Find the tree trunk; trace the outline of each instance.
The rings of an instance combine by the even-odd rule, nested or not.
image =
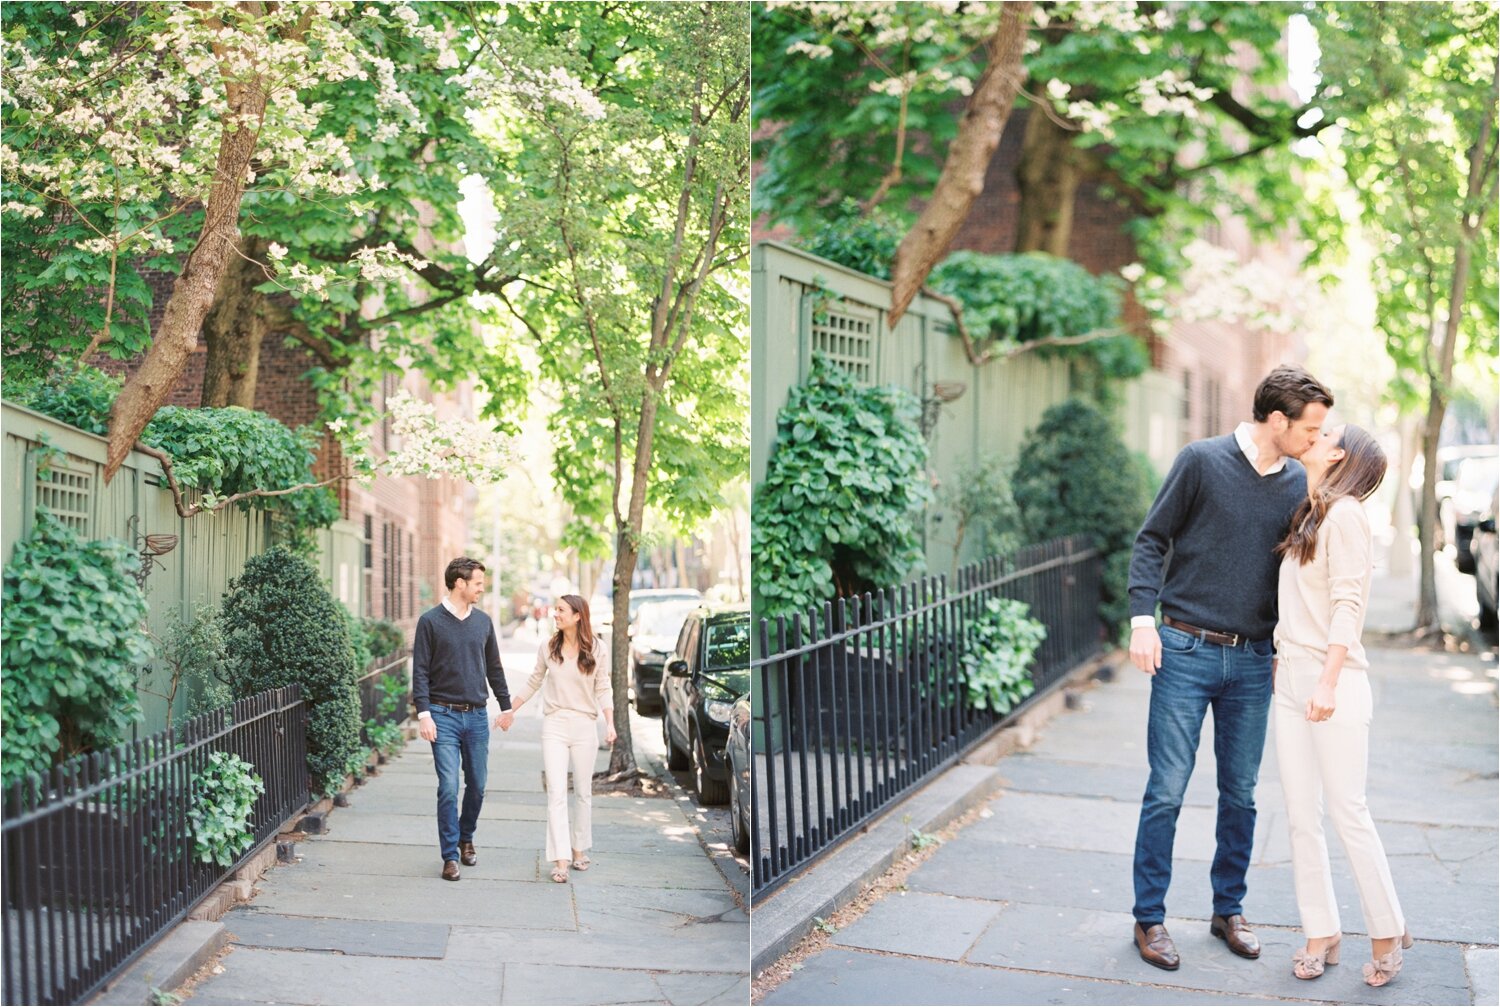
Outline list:
[[[1031,0],[1007,0],[998,28],[989,43],[989,60],[966,108],[930,201],[902,240],[895,254],[892,273],[893,289],[888,324],[893,329],[924,284],[933,267],[945,256],[974,199],[983,191],[985,173],[1002,134],[1025,75],[1022,65],[1022,49],[1031,20]]]
[[[127,381],[111,409],[104,477],[108,484],[186,368],[204,320],[213,305],[214,296],[237,235],[237,221],[247,170],[255,150],[258,132],[247,123],[263,120],[268,97],[260,79],[229,85],[229,111],[222,121],[241,124],[223,131],[215,169],[215,181],[206,203],[204,225],[166,304],[162,320],[141,368]]]
[[[612,750],[608,770],[611,776],[637,773],[638,769],[634,756],[632,731],[629,716],[629,598],[633,574],[638,558],[637,540],[628,528],[617,529],[613,583],[611,646],[610,650],[614,716],[617,738]]]
[[[1021,154],[1016,173],[1019,195],[1015,252],[1043,251],[1065,259],[1068,255],[1077,189],[1083,175],[1083,157],[1073,142],[1074,134],[1060,126],[1042,109],[1034,106],[1027,114]]]
[[[253,289],[266,278],[258,261],[265,252],[266,241],[256,238],[245,238],[239,244],[238,251],[226,265],[217,290],[214,303],[203,323],[203,334],[206,345],[205,372],[200,406],[205,407],[239,406],[248,409],[254,408],[261,345],[269,327],[266,296]]]
[[[1437,515],[1435,487],[1438,475],[1436,458],[1440,433],[1448,402],[1448,390],[1451,385],[1458,334],[1471,262],[1475,233],[1466,223],[1454,251],[1454,261],[1437,372],[1429,375],[1429,407],[1424,429],[1423,447],[1425,466],[1423,483],[1421,533],[1422,537],[1421,570],[1416,628],[1420,631],[1441,629],[1433,552]],[[1479,149],[1476,144],[1471,159]]]

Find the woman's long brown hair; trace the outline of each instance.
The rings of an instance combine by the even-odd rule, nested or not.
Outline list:
[[[1277,555],[1295,557],[1302,566],[1311,562],[1315,555],[1318,529],[1335,502],[1344,496],[1364,501],[1378,488],[1387,470],[1387,459],[1382,449],[1368,432],[1352,424],[1345,426],[1338,445],[1345,453],[1344,457],[1332,463],[1322,479],[1295,511],[1287,537],[1276,548]]]
[[[572,594],[560,596],[559,600],[563,601],[579,616],[578,629],[578,640],[579,644],[578,665],[580,672],[586,675],[594,673],[596,665],[594,650],[595,640],[592,630],[588,604],[582,597]],[[559,628],[550,639],[549,652],[551,659],[558,662],[562,660],[561,651],[565,635]]]

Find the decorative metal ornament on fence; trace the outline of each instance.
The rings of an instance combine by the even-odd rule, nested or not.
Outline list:
[[[170,534],[153,534],[141,535],[138,530],[139,516],[134,514],[126,521],[126,528],[131,537],[132,546],[140,557],[140,569],[133,575],[139,587],[144,591],[146,581],[155,567],[162,565],[157,558],[170,552],[177,546],[178,536]]]

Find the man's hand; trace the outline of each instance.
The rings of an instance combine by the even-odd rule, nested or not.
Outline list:
[[[507,732],[512,727],[515,717],[513,709],[499,712],[494,722],[493,726]]]
[[[437,738],[437,733],[435,722],[429,714],[428,716],[419,716],[418,723],[419,736],[424,740],[428,742],[435,742]]]
[[[1155,626],[1142,626],[1132,630],[1129,649],[1130,661],[1140,670],[1149,675],[1154,675],[1161,666],[1162,658],[1162,649],[1159,635]]]

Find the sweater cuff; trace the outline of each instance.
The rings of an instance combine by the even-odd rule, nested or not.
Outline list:
[[[423,719],[431,719],[432,716],[429,710],[422,710],[417,713],[417,718],[419,721]]]
[[[1151,615],[1138,615],[1130,617],[1130,629],[1145,628],[1156,628],[1156,622],[1155,617]]]

